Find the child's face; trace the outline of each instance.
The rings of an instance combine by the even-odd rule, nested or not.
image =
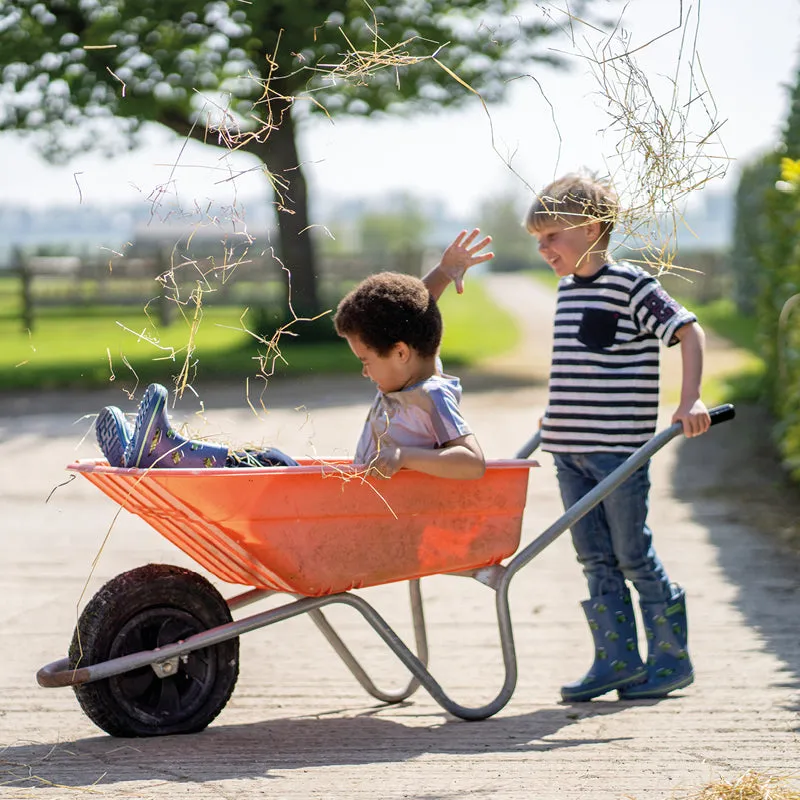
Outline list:
[[[381,355],[375,350],[365,345],[358,336],[353,334],[345,337],[352,351],[362,364],[362,375],[370,379],[382,393],[387,393],[401,390],[407,385],[412,375],[409,359],[409,347],[401,342],[397,343],[387,355]]]
[[[574,224],[564,221],[554,221],[543,224],[533,235],[537,238],[539,253],[558,276],[563,277],[571,274],[588,275],[592,274],[598,269],[590,255],[599,235],[599,223],[595,222],[584,224],[578,222]]]

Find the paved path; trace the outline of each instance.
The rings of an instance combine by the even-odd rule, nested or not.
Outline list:
[[[83,795],[126,798],[426,798],[564,798],[608,800],[680,797],[721,776],[732,779],[748,769],[786,773],[800,766],[800,656],[798,563],[738,517],[735,506],[718,484],[722,467],[738,459],[734,423],[695,441],[673,441],[653,462],[652,518],[660,552],[672,576],[687,587],[696,684],[666,701],[616,702],[612,696],[583,705],[560,705],[558,685],[583,673],[590,659],[589,639],[579,607],[585,588],[566,536],[561,538],[514,578],[511,595],[520,677],[513,699],[499,715],[481,723],[466,723],[449,718],[424,692],[399,707],[382,707],[365,695],[307,619],[292,620],[242,636],[241,674],[235,695],[216,722],[203,734],[154,740],[119,740],[105,736],[81,713],[71,691],[38,689],[33,678],[40,665],[65,655],[78,609],[107,579],[149,560],[195,566],[141,522],[122,513],[84,480],[67,483],[63,465],[77,456],[94,457],[90,421],[79,418],[110,401],[125,402],[119,394],[0,400],[0,463],[2,472],[4,556],[0,579],[3,602],[0,726],[0,798],[69,798]],[[256,418],[243,402],[242,387],[204,394],[209,432],[223,431],[234,440],[271,441],[293,453],[337,454],[349,451],[360,428],[371,390],[355,373],[350,379],[272,384],[267,395],[269,413]],[[494,696],[502,678],[490,590],[470,581],[438,577],[422,582],[431,637],[433,673],[459,702],[476,705]],[[496,366],[503,388],[488,388],[487,381],[465,375],[465,410],[490,458],[512,455],[534,427],[545,397],[541,374],[520,375],[509,359]],[[385,686],[402,684],[403,669],[350,610],[334,608],[330,616]],[[528,542],[562,514],[549,458],[544,455],[531,480],[523,537]],[[546,339],[549,295],[521,278],[492,279],[495,290],[525,313],[533,342]],[[403,636],[409,635],[404,584],[363,592]],[[198,407],[187,399],[175,414],[189,418]]]

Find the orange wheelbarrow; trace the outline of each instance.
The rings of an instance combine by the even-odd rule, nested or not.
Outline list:
[[[196,732],[206,727],[223,709],[237,684],[240,634],[307,613],[364,689],[373,697],[385,703],[401,703],[422,685],[446,712],[472,721],[494,715],[508,703],[516,686],[517,667],[508,596],[511,577],[619,485],[682,429],[678,423],[658,434],[532,542],[518,552],[530,468],[537,463],[526,460],[539,444],[535,435],[514,460],[488,462],[484,477],[476,481],[441,479],[405,470],[386,481],[366,478],[345,461],[305,461],[298,467],[193,470],[112,468],[103,460],[81,460],[69,465],[124,508],[135,513],[221,581],[251,588],[227,601],[202,575],[174,566],[152,564],[123,573],[103,586],[81,612],[67,657],[41,667],[36,678],[43,687],[73,686],[83,711],[99,727],[114,736],[147,736]],[[505,677],[497,696],[481,707],[463,707],[448,696],[427,668],[428,648],[419,579],[438,573],[471,577],[494,590]],[[322,607],[338,602],[355,608],[413,675],[407,687],[391,692],[378,688],[324,616]],[[349,590],[408,580],[416,653],[412,652],[369,602]],[[276,592],[295,597],[282,606],[234,620],[231,613]],[[712,410],[712,424],[733,417],[732,405]]]

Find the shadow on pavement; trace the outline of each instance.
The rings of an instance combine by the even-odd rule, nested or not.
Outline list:
[[[431,726],[407,725],[378,716],[380,709],[345,718],[287,718],[240,725],[216,724],[199,734],[141,739],[118,739],[102,736],[64,742],[13,744],[0,753],[0,783],[8,788],[94,787],[132,781],[201,782],[270,777],[272,771],[332,766],[404,762],[425,754],[478,755],[488,753],[535,753],[622,740],[563,738],[553,736],[579,719],[613,714],[626,709],[627,703],[598,703],[575,712],[574,707],[548,708],[517,716],[501,716],[476,723],[446,721],[439,713]]]
[[[737,587],[736,606],[750,627],[759,632],[767,649],[786,664],[788,681],[783,685],[790,691],[800,689],[800,635],[798,631],[798,610],[800,606],[800,488],[791,485],[780,467],[771,442],[769,417],[761,408],[737,405],[737,418],[706,435],[690,441],[679,439],[673,485],[675,496],[692,503],[693,517],[708,530],[718,561],[731,583]],[[800,702],[794,702],[789,710],[800,711]]]

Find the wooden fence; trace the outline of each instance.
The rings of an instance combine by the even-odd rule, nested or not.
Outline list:
[[[285,302],[287,274],[276,259],[270,256],[247,257],[230,264],[222,264],[212,258],[197,260],[178,260],[171,249],[148,256],[95,260],[70,256],[28,256],[17,250],[12,257],[11,272],[19,278],[22,329],[34,330],[37,311],[46,308],[86,308],[104,306],[148,306],[162,324],[168,324],[176,315],[178,303],[191,303],[202,293],[203,305],[274,306]],[[400,254],[376,264],[374,260],[352,255],[328,255],[320,258],[317,277],[320,296],[326,302],[336,302],[347,286],[380,269],[388,269],[416,274],[421,274],[423,256],[419,251]]]

